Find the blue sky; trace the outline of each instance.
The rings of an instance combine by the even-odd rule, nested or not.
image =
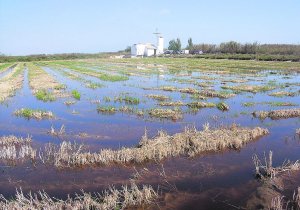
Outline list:
[[[139,42],[155,42],[154,32],[156,28],[164,34],[166,48],[170,39],[179,37],[185,47],[188,38],[192,37],[194,43],[219,43],[225,41],[235,40],[240,42],[279,43],[289,43],[300,44],[300,0],[211,0],[207,1],[201,0],[187,0],[183,1],[175,0],[153,0],[149,1],[135,0],[54,0],[0,0],[0,52],[9,55],[20,55],[46,53],[46,54],[57,53],[83,52],[90,53],[120,50],[131,44]]]

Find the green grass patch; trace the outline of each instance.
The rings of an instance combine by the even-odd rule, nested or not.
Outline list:
[[[18,110],[17,110],[13,113],[17,116],[22,117],[29,119],[33,118],[36,119],[40,120],[43,119],[50,119],[54,118],[54,114],[50,111],[46,111],[38,109],[35,109],[23,108]]]
[[[242,104],[243,106],[247,107],[251,107],[255,105],[257,103],[253,102],[246,102]]]
[[[135,104],[136,105],[140,103],[140,102],[139,98],[132,97],[128,96],[126,96],[123,98],[123,102],[124,100],[126,104]]]
[[[219,102],[219,104],[218,102],[216,106],[219,110],[224,111],[228,111],[229,109],[229,105],[227,105],[227,104],[223,102]]]
[[[103,113],[107,113],[112,114],[116,112],[118,110],[113,106],[98,106],[97,111]]]
[[[36,98],[39,100],[41,100],[45,102],[50,101],[55,101],[56,99],[57,98],[53,95],[54,94],[46,90],[42,89],[40,90],[38,90],[35,94]]]
[[[78,99],[76,100],[80,100],[81,96],[81,95],[77,90],[73,90],[72,93],[73,98]]]

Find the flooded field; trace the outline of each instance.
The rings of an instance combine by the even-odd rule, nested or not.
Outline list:
[[[291,181],[280,189],[276,189],[281,194],[259,194],[263,186],[270,183],[257,178],[252,158],[254,154],[262,158],[272,150],[273,154],[268,169],[281,165],[285,160],[296,161],[300,158],[300,63],[284,62],[273,62],[162,58],[150,59],[100,59],[0,64],[0,159],[1,163],[0,192],[7,200],[1,198],[2,206],[14,207],[34,200],[36,206],[53,202],[59,208],[65,205],[80,208],[82,201],[94,208],[113,209],[125,208],[158,209],[248,209],[271,208],[278,196],[285,195],[287,199],[292,199],[294,193],[300,185],[297,171],[289,173]],[[37,201],[25,195],[29,193],[39,193]]]

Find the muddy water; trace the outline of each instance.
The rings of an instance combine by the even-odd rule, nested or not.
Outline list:
[[[22,188],[24,192],[43,190],[59,198],[66,198],[67,194],[73,195],[82,189],[89,192],[101,191],[112,185],[118,187],[123,184],[127,184],[137,170],[144,175],[138,179],[139,184],[150,184],[159,189],[163,192],[158,204],[166,208],[191,209],[230,209],[234,206],[244,206],[248,197],[256,188],[259,184],[253,177],[252,155],[256,153],[260,155],[270,150],[274,150],[274,165],[281,164],[284,159],[288,158],[292,160],[299,159],[299,139],[295,135],[295,130],[300,127],[299,118],[276,120],[267,119],[263,120],[253,118],[251,112],[258,110],[282,109],[290,107],[273,107],[262,102],[294,102],[299,108],[300,100],[299,94],[293,97],[271,97],[268,93],[279,91],[299,92],[300,86],[290,85],[300,81],[300,74],[289,74],[288,78],[282,74],[270,74],[270,71],[264,71],[257,75],[226,75],[208,74],[214,78],[212,88],[216,90],[221,90],[221,80],[241,78],[250,80],[246,84],[262,85],[271,83],[282,84],[290,83],[288,87],[283,86],[275,90],[264,93],[255,93],[241,92],[235,97],[227,99],[208,99],[209,103],[223,101],[230,106],[229,112],[223,112],[215,108],[204,108],[195,113],[190,113],[187,107],[181,107],[185,118],[177,121],[163,120],[147,117],[141,117],[131,114],[118,113],[111,115],[97,113],[97,104],[91,103],[91,100],[100,100],[100,105],[122,106],[126,103],[114,102],[114,97],[126,94],[140,99],[140,104],[131,107],[146,110],[155,107],[159,107],[157,101],[147,98],[146,94],[162,94],[170,96],[173,101],[181,100],[186,103],[193,101],[189,94],[182,94],[178,92],[169,92],[158,90],[146,90],[142,88],[157,88],[163,86],[168,86],[202,88],[189,84],[185,84],[171,81],[175,78],[189,79],[201,76],[207,76],[208,73],[194,72],[187,76],[180,76],[173,74],[138,76],[131,76],[128,81],[116,82],[105,82],[93,77],[77,74],[88,80],[103,84],[103,88],[91,89],[87,88],[83,82],[70,79],[63,75],[61,70],[49,67],[42,67],[45,71],[67,86],[66,91],[78,90],[81,94],[81,100],[66,98],[61,98],[53,102],[43,102],[38,100],[32,95],[28,82],[28,72],[26,68],[23,88],[15,96],[0,106],[0,135],[6,135],[13,134],[19,136],[31,135],[36,148],[42,147],[46,142],[60,143],[61,139],[48,135],[47,132],[51,126],[58,129],[64,124],[66,128],[66,135],[64,139],[86,144],[89,150],[96,151],[100,148],[119,148],[123,146],[133,146],[138,143],[146,127],[149,136],[154,136],[160,128],[171,134],[180,132],[188,125],[193,125],[200,130],[203,124],[208,122],[212,127],[236,123],[242,126],[259,126],[267,128],[271,131],[269,135],[247,145],[239,151],[225,151],[221,153],[207,154],[191,159],[182,157],[169,159],[159,163],[148,163],[134,168],[130,166],[94,167],[64,170],[59,170],[52,167],[18,162],[14,167],[3,162],[0,166],[1,171],[0,180],[0,193],[9,196],[15,195],[15,188]],[[13,112],[20,108],[29,108],[50,110],[55,113],[57,119],[37,121],[14,117]],[[244,102],[258,102],[254,107],[243,107]],[[69,106],[63,104],[68,100],[76,100],[76,104]],[[88,138],[79,138],[78,133],[88,133]],[[111,102],[105,102],[104,97],[111,97]],[[207,83],[207,80],[195,79],[199,82]],[[230,82],[225,85],[240,85]]]

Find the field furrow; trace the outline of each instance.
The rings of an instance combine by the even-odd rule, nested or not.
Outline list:
[[[45,101],[53,101],[60,97],[68,97],[69,95],[65,90],[66,87],[62,84],[57,81],[54,77],[49,74],[44,70],[40,67],[31,63],[27,65],[28,69],[29,85],[31,89],[33,94],[37,97],[37,99]]]
[[[16,91],[22,87],[24,78],[24,65],[22,64],[18,64],[11,72],[0,79],[0,102],[2,102],[6,100],[8,98],[14,96]]]

